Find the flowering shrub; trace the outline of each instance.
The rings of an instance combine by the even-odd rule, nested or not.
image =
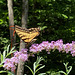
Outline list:
[[[19,52],[17,51],[15,52],[13,57],[9,59],[10,58],[5,59],[4,65],[3,66],[5,69],[10,70],[13,72],[15,71],[13,70],[15,70],[17,65],[19,62],[19,60],[25,61],[24,62],[28,60],[28,56],[27,51],[29,49],[23,49]]]
[[[29,52],[30,50],[31,54],[28,54],[27,50],[28,52],[28,49],[22,49],[19,53],[18,51],[14,53],[14,57],[13,57],[10,59],[7,58],[4,63],[4,66],[3,67],[8,70],[14,71],[16,68],[16,66],[19,62],[19,60],[26,61],[27,61],[29,56],[32,54],[32,56],[35,56],[33,55],[39,52],[42,52],[42,50],[46,50],[49,55],[51,50],[56,50],[56,49],[60,52],[64,52],[69,53],[69,52],[73,55],[71,56],[75,56],[75,41],[72,41],[72,43],[63,44],[63,41],[62,40],[58,40],[56,41],[51,41],[50,43],[47,41],[43,41],[42,43],[38,44],[31,44],[33,45],[29,48]]]
[[[46,50],[48,53],[52,50],[55,50],[56,49],[60,52],[64,52],[69,53],[69,52],[73,55],[71,56],[75,56],[75,41],[72,41],[72,43],[63,44],[63,41],[62,40],[59,40],[55,41],[51,41],[51,43],[50,43],[47,41],[43,41],[42,43],[38,44],[33,44],[30,48],[30,52],[34,53],[41,52],[42,50]]]

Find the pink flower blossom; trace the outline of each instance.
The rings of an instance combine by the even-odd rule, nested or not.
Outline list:
[[[7,58],[4,63],[4,66],[3,67],[8,70],[14,71],[16,68],[17,63],[18,64],[20,60],[25,62],[26,61],[27,61],[29,56],[34,56],[34,54],[42,51],[42,50],[46,50],[49,55],[50,53],[50,51],[53,50],[57,49],[59,52],[64,52],[68,53],[71,52],[72,56],[75,56],[75,41],[72,41],[72,43],[63,44],[63,42],[60,38],[60,40],[48,42],[49,41],[43,41],[42,43],[38,44],[31,44],[33,45],[29,48],[29,52],[31,52],[31,54],[28,54],[28,49],[24,48],[26,49],[22,49],[19,53],[18,51],[14,53],[14,57],[10,58],[12,59]]]
[[[28,60],[28,55],[26,54],[22,54],[19,56],[19,60],[26,61]]]
[[[34,52],[34,53],[38,52],[38,44],[33,44],[30,48],[30,52]]]
[[[9,60],[11,60],[13,64],[17,65],[19,63],[19,59],[17,57],[13,57]]]
[[[28,49],[26,47],[25,49],[21,49],[21,52],[25,54],[27,54]]]
[[[10,63],[11,63],[11,60],[8,58],[6,58],[4,62],[5,64]]]
[[[72,48],[75,49],[75,41],[72,41]]]
[[[67,53],[72,50],[72,44],[67,43],[67,44],[64,45],[64,49],[66,52]]]
[[[14,53],[14,57],[19,57],[22,53],[23,52],[18,52],[18,51]]]
[[[43,48],[44,46],[44,49],[47,48],[49,42],[48,41],[44,41],[40,44]]]
[[[5,69],[13,71],[16,69],[16,66],[10,62],[9,63],[5,63],[3,66]],[[15,68],[14,69],[14,70],[11,69]]]

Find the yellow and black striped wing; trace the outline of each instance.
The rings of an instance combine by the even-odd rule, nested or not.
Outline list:
[[[39,35],[39,32],[34,32],[36,33],[31,33],[27,34],[27,37],[24,37],[21,39],[25,41],[23,42],[31,42],[35,37]]]
[[[15,30],[18,35],[23,41],[27,43],[32,41],[35,37],[39,35],[39,30],[40,29],[36,28],[25,29],[16,25],[15,28]]]

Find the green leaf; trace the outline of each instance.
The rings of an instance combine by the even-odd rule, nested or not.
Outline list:
[[[0,64],[1,67],[4,62],[4,59]]]
[[[34,62],[33,67],[34,73],[36,69],[36,62]]]
[[[35,69],[36,69],[43,64],[39,64],[37,65],[36,65]]]
[[[0,71],[0,73],[3,73],[8,71]]]
[[[42,28],[41,26],[41,30],[45,30],[43,29],[47,28],[47,26],[43,26]]]
[[[65,67],[66,71],[66,74],[68,72],[68,68],[67,67],[69,63],[68,61],[67,63],[63,63]]]
[[[35,73],[41,69],[45,67],[45,65],[42,66],[35,71]]]
[[[67,19],[69,17],[67,15],[63,14],[62,15],[63,17]]]
[[[3,54],[3,61],[4,61],[6,57],[5,58],[6,54],[6,51],[4,51]]]
[[[0,67],[3,67],[3,64],[2,66],[0,62]]]
[[[41,57],[37,57],[36,66],[38,64],[43,60],[45,60]]]
[[[69,74],[72,69],[72,66],[67,67],[69,68],[68,72],[66,73]]]
[[[65,74],[63,75],[68,75],[63,71],[59,71],[59,72]]]
[[[40,75],[46,75],[46,73],[39,73],[41,74],[37,74]]]
[[[25,66],[29,68],[32,74],[34,74],[34,73],[30,67],[26,65]]]
[[[10,45],[8,45],[7,49],[7,53],[8,55]]]
[[[10,51],[11,52],[15,49],[15,45]]]
[[[26,65],[26,67],[28,67],[32,73],[33,75],[35,75],[36,72],[45,67],[45,65],[41,66],[42,64],[39,64],[43,59],[42,57],[37,57],[37,59],[36,62],[34,62],[34,64],[33,64],[33,72],[32,69],[29,66]],[[41,66],[40,68],[39,66]],[[39,68],[38,68],[39,67]]]
[[[1,20],[0,18],[0,24],[4,23],[3,22],[2,18]]]
[[[13,72],[7,71],[8,75],[16,75],[12,73]]]
[[[3,60],[3,55],[1,53],[1,63]]]
[[[17,51],[15,50],[11,52],[6,55],[7,58],[10,54],[11,54]]]
[[[0,1],[0,3],[3,3],[3,1]]]

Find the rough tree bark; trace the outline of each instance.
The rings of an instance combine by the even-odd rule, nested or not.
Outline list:
[[[25,24],[27,24],[28,12],[28,0],[22,0],[22,27],[25,28],[28,26]],[[18,75],[24,75],[24,63],[26,62],[20,61],[18,65],[17,74]],[[20,42],[20,47],[19,51],[23,48],[25,48],[25,44],[21,39]]]
[[[11,0],[7,0],[8,11],[9,21],[10,34],[11,45],[11,49],[13,47],[16,39],[16,36],[13,36],[14,30],[14,20],[13,7],[13,1]]]

